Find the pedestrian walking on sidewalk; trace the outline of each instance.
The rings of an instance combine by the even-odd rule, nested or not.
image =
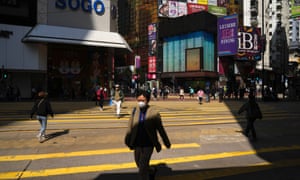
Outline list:
[[[33,119],[33,115],[36,114],[36,118],[37,118],[41,126],[39,133],[37,136],[40,142],[44,141],[46,137],[47,119],[48,114],[49,116],[50,114],[53,119],[54,115],[50,102],[47,96],[48,95],[45,91],[41,91],[38,93],[38,97],[33,106],[30,115],[31,119]]]
[[[120,88],[119,84],[117,84],[116,83],[115,88],[112,92],[111,99],[112,99],[112,103],[116,106],[116,114],[119,119],[120,117],[121,105],[124,99],[124,94],[122,90]]]
[[[139,169],[139,175],[141,180],[145,180],[154,179],[156,169],[150,167],[150,161],[154,148],[155,148],[157,152],[161,152],[161,145],[158,139],[157,131],[159,133],[164,144],[167,148],[171,148],[171,143],[163,126],[161,118],[160,113],[151,106],[149,104],[150,98],[150,94],[145,91],[139,91],[137,94],[137,106],[133,110],[128,123],[128,129],[125,138],[125,143],[130,149],[134,150],[134,157],[136,164]]]
[[[251,132],[252,136],[252,140],[256,141],[257,139],[256,131],[255,130],[254,123],[256,119],[262,119],[262,114],[260,108],[255,99],[255,96],[252,94],[251,93],[248,97],[249,99],[246,103],[242,105],[238,112],[238,114],[240,114],[245,111],[246,111],[246,115],[247,123],[246,128],[244,131],[244,135],[248,137],[249,137],[249,131]]]

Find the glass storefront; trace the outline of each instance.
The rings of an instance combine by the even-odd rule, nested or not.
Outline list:
[[[86,98],[90,99],[93,98],[94,92],[94,88],[98,85],[108,88],[110,78],[108,74],[111,74],[111,65],[108,57],[108,53],[107,48],[97,48],[82,46],[60,45],[53,44],[48,46],[48,87],[49,95],[55,98],[70,99]]]

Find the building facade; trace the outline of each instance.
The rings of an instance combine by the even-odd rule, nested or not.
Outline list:
[[[216,24],[212,24],[213,31],[207,31],[207,29],[196,25],[198,22],[202,22],[208,13],[210,11],[224,15],[226,15],[226,11],[225,4],[220,1],[201,1],[202,5],[194,1],[155,1],[144,0],[140,1],[120,1],[125,7],[122,11],[126,14],[127,19],[120,17],[119,22],[119,31],[126,39],[134,50],[132,57],[129,57],[131,66],[135,64],[134,60],[136,55],[140,57],[140,66],[136,71],[139,83],[146,85],[160,87],[165,86],[174,87],[174,91],[179,86],[186,88],[192,86],[195,88],[204,87],[207,80],[212,84],[217,80],[216,49]],[[191,53],[193,47],[195,53],[199,58],[194,70],[190,68],[190,64],[186,60],[186,49],[191,50],[187,53]],[[184,25],[182,25],[183,19],[188,22],[188,26],[193,26],[198,28],[189,29],[190,31],[180,31]],[[149,36],[149,26],[151,23],[151,27],[157,27],[157,31],[154,35],[158,38],[153,40],[153,36]],[[166,25],[169,21],[179,25],[173,27]],[[168,11],[162,12],[164,6],[168,6],[171,8]],[[156,46],[155,54],[150,48],[151,44]],[[215,18],[209,17],[216,23],[217,16],[211,15]],[[193,13],[197,14],[198,11],[201,15],[192,16]],[[124,24],[129,21],[131,23],[127,25]],[[176,27],[179,31],[174,33]],[[173,52],[177,54],[172,56]],[[152,42],[158,42],[153,44]]]
[[[16,89],[20,89],[22,98],[30,98],[33,92],[42,89],[47,90],[52,97],[75,98],[89,97],[93,95],[93,89],[97,84],[109,88],[115,83],[114,70],[115,64],[126,54],[131,51],[130,47],[121,35],[117,33],[118,28],[117,15],[118,1],[108,0],[69,1],[67,0],[41,0],[37,1],[27,0],[21,1],[16,1],[3,1],[0,5],[0,28],[1,32],[0,41],[0,65],[2,65],[2,70],[8,72],[8,78],[1,80],[1,97],[12,99]]]

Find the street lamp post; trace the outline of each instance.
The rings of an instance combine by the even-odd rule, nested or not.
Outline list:
[[[262,86],[261,93],[262,99],[264,99],[264,92],[265,94],[264,89],[265,79],[264,60],[264,54],[266,42],[266,39],[264,29],[264,0],[262,0],[262,33],[264,38],[263,41],[262,59],[262,80],[261,78],[262,82]]]

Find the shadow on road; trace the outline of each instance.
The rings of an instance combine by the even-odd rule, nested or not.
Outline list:
[[[279,180],[283,179],[294,180],[299,179],[300,173],[298,170],[300,166],[300,161],[299,152],[300,148],[298,131],[300,128],[300,116],[298,108],[300,104],[300,102],[264,102],[258,99],[258,103],[262,109],[264,118],[255,122],[255,127],[257,132],[258,140],[254,141],[249,140],[249,144],[251,145],[255,155],[260,159],[264,160],[264,164],[260,162],[255,164],[242,166],[228,165],[230,167],[218,167],[209,169],[199,168],[183,170],[174,170],[166,164],[160,164],[156,166],[158,170],[156,180],[188,180],[211,179],[230,180],[241,179],[245,180],[249,179],[253,180],[254,178],[261,179],[266,179]],[[244,114],[240,115],[236,115],[238,110],[246,100],[225,100],[224,103],[235,117],[242,130],[246,125]],[[136,169],[136,173],[100,173],[95,180],[135,179],[138,179],[137,168]],[[223,164],[223,159],[213,159],[209,161],[218,163],[219,160]],[[204,166],[208,162],[204,161],[196,164]],[[245,158],[252,158],[249,156],[245,156]],[[239,134],[243,132],[235,132]],[[236,158],[234,157],[226,157],[229,158]]]
[[[166,165],[168,164],[162,164],[156,165],[157,171],[155,178],[152,180],[200,180],[204,179],[225,180],[242,180],[264,179],[281,180],[285,179],[292,180],[297,180],[300,176],[300,172],[298,171],[298,167],[291,167],[285,166],[286,162],[279,162],[275,164],[268,164],[257,166],[236,167],[220,168],[205,169],[187,170],[174,170]],[[132,179],[136,180],[139,178],[137,172],[135,173],[104,173],[97,176],[94,180],[113,180]],[[289,173],[288,175],[286,172],[287,168]],[[273,171],[267,171],[271,169]]]
[[[45,140],[40,143],[42,143],[50,140],[63,135],[69,134],[69,129],[66,129],[66,130],[55,132],[48,134],[47,135]]]

